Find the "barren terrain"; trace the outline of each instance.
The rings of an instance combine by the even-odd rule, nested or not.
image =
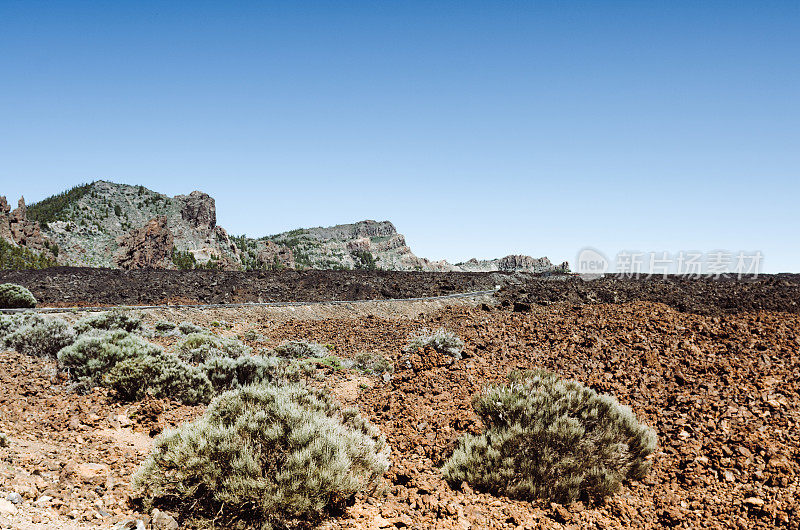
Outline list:
[[[309,384],[328,386],[344,404],[357,406],[388,436],[393,464],[380,490],[361,497],[344,514],[325,523],[323,528],[633,528],[652,527],[797,528],[800,490],[800,384],[800,323],[797,276],[769,277],[752,282],[640,283],[610,279],[593,282],[529,278],[507,283],[497,297],[443,302],[380,302],[351,306],[227,309],[205,311],[169,309],[147,311],[146,319],[192,320],[204,325],[224,319],[233,327],[214,331],[232,336],[253,329],[265,338],[250,345],[257,349],[272,348],[287,339],[302,338],[335,346],[335,354],[348,359],[361,351],[381,352],[397,367],[391,378],[321,365]],[[503,379],[512,369],[543,367],[615,396],[658,432],[659,447],[651,474],[642,482],[632,483],[604,503],[565,506],[517,501],[473,491],[466,485],[454,490],[439,477],[438,469],[460,435],[481,429],[469,403],[484,385]],[[77,395],[53,362],[7,351],[0,354],[0,431],[9,434],[10,446],[0,450],[0,490],[19,492],[24,501],[0,515],[0,525],[16,528],[106,526],[136,517],[147,521],[149,514],[140,513],[128,480],[160,430],[198,416],[205,408],[183,406],[165,399],[121,404],[99,388],[89,395]],[[331,297],[346,296],[355,279],[381,293],[380,283],[391,277],[406,296],[485,288],[481,275],[422,275],[430,289],[404,287],[397,273],[334,274],[276,273],[263,278],[287,279],[284,294],[300,284]],[[432,351],[408,357],[402,350],[409,332],[443,326],[456,332],[465,342],[465,358],[453,363]],[[65,281],[44,271],[24,277],[35,294],[65,292]],[[97,282],[83,294],[71,290],[70,301],[112,303],[114,290]],[[203,301],[183,275],[187,298]],[[324,291],[322,280],[339,283],[339,290]],[[155,296],[177,296],[161,283]],[[218,286],[232,280],[208,272]],[[66,300],[43,294],[49,306]],[[0,281],[16,281],[4,272]]]

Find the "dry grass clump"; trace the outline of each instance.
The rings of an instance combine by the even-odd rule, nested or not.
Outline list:
[[[142,329],[142,319],[140,315],[135,314],[122,310],[114,310],[90,315],[81,319],[75,323],[74,328],[77,333],[83,333],[93,329],[102,330],[113,330],[111,329],[123,330],[127,332],[134,332]]]
[[[201,418],[159,437],[151,454],[134,477],[134,486],[142,490],[145,507],[157,506],[179,512],[182,518],[201,524],[213,522],[221,527],[243,526],[268,529],[296,523],[314,524],[333,508],[341,508],[358,492],[375,484],[388,468],[388,448],[378,430],[352,409],[344,410],[323,391],[296,384],[282,386],[260,384],[229,391],[216,398]]]
[[[472,404],[487,429],[482,435],[464,437],[455,452],[442,469],[443,475],[451,484],[456,485],[464,481],[479,489],[516,498],[530,499],[542,498],[567,504],[581,497],[596,498],[613,494],[624,480],[644,478],[650,467],[650,458],[656,446],[656,435],[652,429],[639,423],[630,409],[620,404],[612,397],[600,394],[574,381],[560,379],[557,375],[541,370],[512,373],[509,384],[487,388]]]
[[[244,356],[236,358],[226,357],[214,357],[206,361],[201,367],[210,381],[215,391],[219,392],[258,383],[276,383],[286,381],[300,381],[300,368],[296,362],[290,363],[281,358],[257,355],[255,356]]]
[[[161,352],[152,354],[126,359],[115,364],[104,377],[102,382],[114,391],[121,400],[139,400],[148,396],[173,399],[189,405],[209,402],[212,395],[212,387],[204,372],[200,369],[184,362],[180,359],[167,353]]]
[[[20,285],[9,283],[0,284],[0,308],[34,308],[37,304],[37,300],[28,289]]]
[[[432,332],[426,329],[417,332],[410,335],[405,348],[405,352],[412,352],[426,347],[430,347],[441,353],[449,354],[457,360],[461,358],[461,354],[464,344],[462,340],[455,333],[442,328]]]
[[[55,358],[59,350],[75,342],[75,334],[65,321],[59,318],[50,318],[35,314],[22,314],[4,318],[0,325],[0,333],[3,337],[4,345],[26,355]]]
[[[196,363],[202,363],[211,358],[223,356],[228,357],[237,357],[251,354],[251,349],[236,339],[221,337],[206,333],[192,333],[177,345],[176,350],[177,354],[183,359],[189,362]]]
[[[326,347],[317,343],[303,340],[294,340],[285,342],[274,349],[274,354],[281,357],[294,358],[326,357],[330,355],[330,350]]]

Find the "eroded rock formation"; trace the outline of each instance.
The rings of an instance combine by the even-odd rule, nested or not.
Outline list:
[[[0,236],[10,243],[44,255],[51,259],[55,259],[55,254],[51,251],[52,241],[42,233],[38,222],[27,219],[27,210],[24,197],[19,199],[17,208],[12,211],[5,196],[0,196]]]
[[[173,235],[167,226],[167,216],[159,216],[149,221],[144,227],[132,230],[128,235],[118,239],[119,248],[115,256],[116,265],[124,269],[163,268],[174,268],[172,261],[172,251],[174,243]]]

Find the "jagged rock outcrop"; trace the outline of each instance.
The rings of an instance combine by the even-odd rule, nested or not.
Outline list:
[[[215,202],[213,198],[207,194],[196,190],[187,195],[178,195],[174,199],[183,203],[180,213],[183,220],[195,228],[202,230],[210,231],[216,227],[216,213]]]
[[[546,257],[534,258],[530,256],[516,254],[518,255],[509,255],[502,258],[491,260],[482,260],[472,259],[466,262],[457,264],[459,270],[470,272],[492,272],[496,271],[507,272],[512,272],[516,271],[540,273],[541,272],[566,272],[569,268],[568,263],[564,262],[558,266],[554,266],[550,260]]]
[[[167,225],[167,216],[159,216],[149,221],[144,227],[132,230],[128,235],[119,238],[119,249],[114,258],[116,265],[123,269],[166,268],[174,268],[171,257],[174,243],[174,237]]]
[[[8,242],[43,255],[50,259],[55,259],[55,254],[51,251],[52,241],[42,233],[38,222],[27,219],[27,208],[23,197],[19,199],[17,208],[11,211],[5,196],[0,196],[0,236]]]
[[[258,252],[257,257],[258,261],[263,268],[294,268],[296,266],[292,250],[285,246],[276,244],[272,241],[266,241],[265,246]]]

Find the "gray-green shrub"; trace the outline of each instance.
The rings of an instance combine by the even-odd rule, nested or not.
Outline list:
[[[34,308],[37,304],[37,300],[28,289],[20,285],[9,283],[0,284],[0,308]]]
[[[78,338],[73,344],[62,349],[58,354],[58,359],[61,365],[69,371],[71,377],[86,386],[93,386],[100,383],[104,374],[119,362],[127,359],[149,355],[156,356],[161,353],[161,349],[139,337],[122,330],[110,330],[108,331],[97,331],[86,333]]]
[[[170,354],[163,352],[125,359],[115,364],[102,379],[103,384],[114,390],[118,398],[125,400],[140,400],[147,396],[173,399],[189,405],[211,401],[212,388],[208,379],[201,369],[190,365]]]
[[[142,329],[142,319],[140,315],[121,310],[113,310],[94,314],[84,317],[74,324],[74,328],[77,333],[84,333],[92,329],[105,330],[117,329],[132,332]]]
[[[201,363],[213,357],[223,356],[232,357],[237,357],[251,354],[251,349],[240,341],[232,338],[221,337],[206,333],[192,333],[176,345],[176,353],[183,359],[189,362],[196,363]]]
[[[489,387],[473,401],[473,406],[485,426],[485,432],[477,436],[469,435],[461,439],[458,447],[442,469],[443,476],[454,486],[465,481],[475,488],[515,498],[529,499],[542,498],[562,503],[568,503],[580,497],[598,498],[613,494],[624,480],[644,478],[650,467],[650,458],[656,446],[656,435],[652,429],[639,423],[629,408],[621,405],[612,397],[600,394],[574,381],[561,379],[556,375],[542,370],[512,373],[509,384]]]
[[[292,340],[283,343],[274,349],[274,354],[281,357],[294,358],[325,357],[330,355],[330,350],[324,346],[317,343],[303,340]]]
[[[9,445],[8,436],[4,433],[0,432],[0,448],[4,448],[8,446]]]
[[[199,326],[187,321],[182,321],[184,322],[179,323],[177,327],[181,333],[185,334],[198,333],[205,331],[205,329]]]
[[[252,356],[247,355],[236,358],[226,357],[214,357],[206,361],[201,367],[210,381],[215,391],[219,392],[258,383],[276,383],[288,381],[299,381],[300,375],[299,366],[295,363],[289,363],[284,359],[276,357]]]
[[[364,352],[360,352],[353,358],[354,366],[355,368],[369,374],[380,374],[386,372],[393,373],[394,369],[392,362],[379,353]]]
[[[172,322],[160,320],[162,321],[157,321],[154,325],[154,327],[157,332],[166,333],[174,330],[178,326]]]
[[[312,523],[319,520],[333,507],[341,507],[358,492],[375,484],[388,468],[388,449],[380,432],[353,409],[343,410],[326,392],[299,384],[279,385],[262,384],[247,386],[226,392],[215,399],[201,418],[159,436],[151,453],[134,477],[134,486],[141,489],[146,509],[155,506],[176,511],[185,519],[199,521],[215,519],[215,524],[225,527],[235,524],[267,529],[297,522]]]
[[[443,328],[440,328],[432,332],[426,329],[411,334],[405,347],[405,351],[410,352],[427,347],[431,347],[441,353],[449,354],[457,360],[461,358],[461,354],[464,343],[456,334]]]
[[[64,320],[56,317],[46,317],[36,314],[16,315],[2,325],[11,324],[5,334],[3,341],[6,346],[26,355],[45,357],[55,357],[61,349],[75,342],[75,334]]]

